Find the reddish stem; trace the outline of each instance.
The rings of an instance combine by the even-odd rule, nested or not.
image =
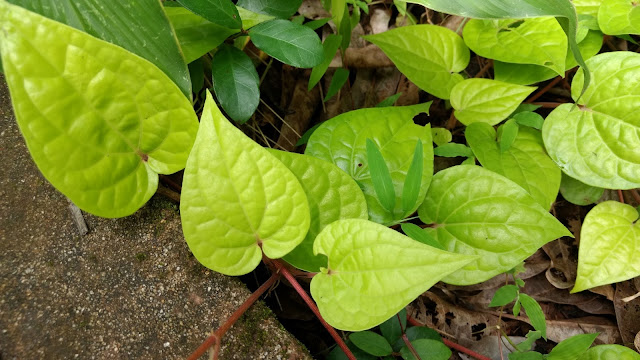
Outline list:
[[[487,357],[477,353],[463,346],[453,342],[445,338],[442,338],[444,344],[452,349],[470,356],[478,360],[492,360]],[[407,314],[407,319],[410,324],[414,326],[426,326],[420,323],[408,315]]]
[[[271,261],[282,275],[287,279],[312,311],[328,331],[332,337],[350,360],[356,360],[355,356],[351,352],[345,343],[333,327],[328,324],[322,317],[315,303],[314,302],[291,274],[282,263],[282,262],[276,259],[272,259]]]
[[[220,327],[199,346],[186,360],[196,360],[206,352],[209,348],[215,344],[214,359],[216,359],[220,348],[220,340],[224,335],[243,314],[274,284],[279,277],[279,274],[273,273],[270,278],[253,293],[227,320],[224,324]]]
[[[409,340],[407,335],[405,334],[407,333],[403,333],[402,336],[402,338],[407,347],[415,358],[418,360],[422,360],[417,352]]]
[[[536,105],[538,105],[544,108],[555,108],[559,106],[564,104],[565,103],[557,102],[531,102],[531,104]]]
[[[618,189],[617,191],[619,199],[619,200],[621,203],[625,203],[624,197],[623,193],[621,189]]]
[[[630,192],[634,199],[637,203],[640,203],[640,195],[639,195],[637,190],[635,189],[631,189]]]
[[[530,103],[536,100],[552,88],[563,79],[562,77],[558,76],[550,82],[543,88],[536,93],[527,100],[526,103]]]

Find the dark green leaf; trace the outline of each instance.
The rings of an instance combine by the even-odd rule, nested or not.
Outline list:
[[[544,120],[542,116],[534,112],[528,111],[524,111],[516,114],[512,117],[519,125],[528,126],[537,129],[541,131]]]
[[[541,339],[542,335],[540,331],[529,331],[526,336],[526,340],[522,341],[521,343],[517,344],[516,349],[519,351],[527,351],[531,350],[531,349],[534,344],[536,340]]]
[[[302,25],[305,19],[306,18],[302,15],[298,15],[290,19],[290,21],[296,24],[301,25]]]
[[[473,153],[471,149],[465,145],[454,143],[447,143],[434,148],[434,155],[445,157],[473,157]]]
[[[393,343],[402,335],[403,329],[406,329],[406,309],[402,309],[399,313],[393,316],[386,321],[380,325],[380,330],[382,334],[389,344]]]
[[[190,75],[192,86],[192,91],[197,95],[204,86],[204,71],[203,64],[201,59],[197,59],[189,64],[188,67]]]
[[[451,357],[452,353],[450,349],[440,341],[428,339],[420,339],[411,341],[411,343],[416,352],[421,359],[438,360],[447,360]],[[416,357],[411,352],[407,346],[404,346],[400,351],[402,358],[406,360],[416,360]]]
[[[349,77],[349,70],[344,68],[338,68],[334,73],[326,95],[323,101],[325,102],[338,93],[338,92],[347,81]]]
[[[519,300],[527,314],[534,329],[540,331],[542,337],[546,340],[546,323],[544,314],[540,306],[536,300],[526,294],[520,293]]]
[[[412,210],[418,199],[421,184],[423,169],[423,149],[421,140],[418,138],[412,162],[407,173],[403,187],[402,200],[402,209],[405,213]]]
[[[372,355],[379,356],[384,356],[392,354],[392,348],[384,337],[378,334],[371,331],[363,331],[361,332],[356,332],[351,334],[349,338],[357,347],[366,352]]]
[[[376,107],[386,107],[393,106],[393,105],[398,99],[402,94],[403,93],[397,93],[395,94],[390,96],[386,98],[376,105]]]
[[[350,341],[347,341],[346,344],[349,349],[356,358],[358,360],[376,360],[377,357],[369,354],[361,350]],[[349,360],[345,353],[344,353],[340,347],[336,346],[329,354],[327,357],[327,360]]]
[[[283,19],[287,19],[296,12],[302,3],[302,0],[238,0],[237,5],[251,11],[268,15]]]
[[[515,140],[518,134],[519,128],[518,124],[515,120],[511,119],[501,126],[498,131],[498,141],[501,153],[507,151],[511,146]]]
[[[509,360],[542,360],[544,356],[540,353],[536,352],[526,352],[522,353],[514,352],[516,353],[512,353],[508,354],[508,356]]]
[[[349,10],[346,1],[342,0],[334,1],[332,3],[332,18],[334,22],[338,27],[338,34],[342,36],[342,41],[341,48],[344,52],[348,47],[351,40],[352,25],[352,21],[349,15]],[[358,13],[360,12],[354,9],[354,14]]]
[[[504,285],[496,291],[488,307],[493,307],[506,305],[510,303],[515,300],[518,295],[519,288],[515,285]]]
[[[378,147],[371,139],[367,139],[366,143],[367,161],[369,165],[370,174],[376,194],[381,203],[388,211],[393,212],[395,205],[395,191],[388,167]]]
[[[307,143],[310,137],[313,133],[322,123],[318,123],[311,128],[306,131],[298,141],[295,146],[299,146],[303,145]]]
[[[415,240],[439,249],[446,250],[442,245],[438,242],[428,233],[418,226],[414,224],[410,223],[402,223],[401,226],[402,229],[405,234]]]
[[[547,356],[547,360],[576,360],[581,359],[581,357],[589,348],[595,339],[600,334],[596,333],[594,334],[584,334],[576,335],[565,340],[556,345]]]
[[[330,34],[325,40],[323,44],[323,61],[319,64],[315,66],[312,70],[309,81],[308,88],[309,91],[317,84],[327,70],[337,51],[340,46],[341,40],[341,36],[339,35]]]
[[[415,326],[407,329],[405,333],[409,341],[411,342],[418,339],[429,339],[441,342],[443,342],[441,336],[434,330],[430,328],[423,326]],[[399,338],[393,345],[393,349],[397,352],[406,345],[403,338]]]
[[[162,70],[179,87],[186,97],[191,98],[191,87],[188,69],[183,58],[168,20],[159,1],[155,0],[123,1],[79,0],[10,0],[9,2],[27,9],[54,20],[76,28],[93,36],[112,43],[146,59]]]
[[[309,28],[302,25],[298,25],[286,20],[278,19],[262,23],[253,27],[249,32],[254,45],[271,56],[282,62],[296,67],[307,68],[311,68],[321,63],[323,59],[323,49],[321,41],[315,32]]]
[[[204,18],[213,23],[232,29],[238,29],[242,28],[242,24],[240,16],[236,7],[230,0],[178,0],[176,1],[194,13]]]
[[[315,30],[323,26],[328,23],[331,19],[332,18],[322,18],[320,19],[315,20],[302,24],[307,27],[308,27],[313,30]]]
[[[244,52],[230,45],[221,45],[215,55],[212,61],[212,67],[213,85],[215,93],[222,107],[229,116],[237,122],[242,123],[246,122],[252,115],[258,106],[260,94],[259,93],[259,76],[251,60]]]
[[[604,188],[595,187],[585,184],[563,173],[562,174],[560,188],[560,192],[564,199],[573,204],[584,206],[592,204],[598,201],[604,193]]]

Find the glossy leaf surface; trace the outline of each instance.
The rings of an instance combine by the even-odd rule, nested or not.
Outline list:
[[[265,22],[255,26],[248,32],[255,46],[281,62],[297,67],[306,68],[311,68],[321,63],[323,59],[323,49],[321,41],[315,32],[307,27],[290,22],[286,20],[277,19],[271,21]]]
[[[237,9],[231,0],[175,0],[189,10],[215,24],[232,29],[240,29],[242,25],[241,19]]]
[[[598,12],[598,23],[603,33],[610,35],[637,34],[640,34],[640,5],[634,0],[607,0],[602,2]]]
[[[594,334],[581,334],[573,336],[562,341],[556,345],[546,357],[547,360],[575,360],[582,359],[584,354],[589,348],[599,333]]]
[[[314,243],[314,253],[328,255],[328,268],[315,276],[311,282],[311,293],[324,319],[331,325],[341,330],[358,331],[368,329],[383,322],[398,312],[419,295],[445,276],[472,261],[475,257],[449,253],[420,243],[408,238],[389,228],[366,220],[351,219],[336,221],[324,228]]]
[[[365,39],[379,46],[405,76],[423,90],[442,99],[449,99],[452,87],[462,81],[463,77],[459,73],[467,67],[470,57],[470,52],[459,35],[444,27],[432,25],[415,25],[401,27],[378,34],[365,36]]]
[[[222,45],[215,54],[212,61],[211,66],[213,81],[213,87],[217,98],[225,112],[236,122],[243,123],[247,121],[253,114],[257,108],[260,99],[259,84],[260,79],[252,61],[244,52],[230,45]]]
[[[533,197],[536,202],[546,209],[550,209],[551,205],[555,202],[561,182],[561,171],[546,153],[540,132],[531,128],[521,127],[515,140],[507,151],[501,151],[496,140],[496,132],[490,125],[482,123],[474,123],[467,127],[465,134],[466,139],[482,166],[508,178],[522,187]]]
[[[358,347],[362,350],[372,355],[379,356],[383,356],[390,355],[393,351],[391,347],[384,337],[374,332],[370,331],[362,331],[350,334],[349,339]]]
[[[640,360],[640,354],[622,345],[609,344],[607,345],[601,345],[595,346],[589,349],[584,355],[583,359],[586,360]]]
[[[564,75],[567,49],[567,38],[560,25],[553,17],[519,20],[515,19],[493,20],[485,20],[471,19],[465,26],[463,32],[464,41],[471,50],[484,57],[509,63],[528,64],[534,64],[547,67],[555,71],[557,75]]]
[[[242,27],[244,30],[248,30],[254,26],[267,21],[275,19],[272,16],[254,12],[243,8],[239,6],[236,6],[241,17],[242,21]]]
[[[450,349],[440,341],[429,339],[418,339],[411,342],[412,345],[420,359],[441,360],[449,360],[452,354]],[[406,346],[399,351],[404,360],[417,360],[409,348]]]
[[[86,0],[10,0],[9,2],[27,9],[54,20],[68,25],[101,39],[122,47],[133,53],[142,57],[153,63],[175,82],[187,98],[191,99],[191,86],[188,71],[170,25],[164,13],[160,0],[142,0],[130,2],[118,1]],[[130,31],[134,25],[137,31]]]
[[[521,187],[507,178],[477,166],[461,165],[442,170],[435,175],[424,202],[419,209],[419,215],[424,224],[434,224],[425,230],[435,237],[448,251],[464,254],[481,255],[477,260],[443,279],[447,283],[458,285],[468,285],[481,282],[512,268],[531,255],[541,246],[562,236],[570,236],[569,232],[550,214],[543,208]]]
[[[254,12],[273,16],[278,18],[287,19],[296,12],[302,3],[302,0],[238,0],[237,5]]]
[[[170,174],[183,168],[197,132],[198,123],[190,102],[167,76],[151,63],[119,47],[16,6],[0,1],[0,51],[17,121],[32,156],[41,172],[60,191],[68,197],[81,209],[103,217],[120,217],[129,215],[142,206],[157,189],[158,173]]]
[[[309,272],[319,272],[321,267],[327,267],[327,258],[321,255],[315,256],[313,252],[313,243],[316,237],[325,226],[340,219],[354,218],[367,219],[367,212],[366,201],[362,192],[355,181],[347,174],[331,163],[310,156],[275,150],[270,150],[270,153],[283,163],[296,177],[306,193],[311,214],[311,220],[309,230],[302,243],[285,256],[284,260],[296,267]]]
[[[451,104],[455,111],[456,118],[462,123],[466,125],[476,122],[482,122],[494,125],[508,117],[528,95],[534,91],[536,87],[531,87],[512,84],[489,79],[467,79],[457,84],[451,91]]]
[[[431,129],[433,141],[436,145],[440,146],[448,143],[452,141],[452,134],[448,129],[444,128],[433,128]]]
[[[541,336],[546,340],[546,322],[544,314],[541,307],[535,299],[526,294],[520,292],[519,297],[519,301],[524,309],[532,325],[536,331],[539,331]]]
[[[518,287],[515,285],[504,285],[497,290],[494,295],[488,307],[493,307],[502,306],[506,305],[514,301],[518,295]]]
[[[263,252],[268,258],[279,258],[287,254],[303,241],[310,224],[309,206],[303,188],[289,169],[266,150],[254,142],[231,124],[221,113],[208,92],[207,98],[195,144],[188,160],[184,176],[180,208],[184,235],[188,245],[198,261],[212,270],[229,275],[241,275],[252,271],[261,261]]]
[[[412,106],[362,109],[342,114],[323,123],[312,135],[308,143],[305,153],[334,163],[358,182],[364,192],[369,212],[369,218],[373,221],[385,224],[389,224],[402,219],[414,211],[418,204],[409,212],[402,212],[401,196],[407,173],[413,158],[417,139],[421,140],[423,147],[423,170],[420,191],[418,198],[423,199],[433,173],[433,152],[430,128],[417,125],[413,122],[413,116],[428,111],[430,103],[426,103]],[[384,208],[376,195],[370,175],[366,154],[366,139],[373,139],[380,149],[391,174],[396,198],[394,212],[389,212]]]
[[[594,187],[583,183],[563,173],[560,186],[560,192],[564,199],[574,204],[582,206],[593,204],[601,198],[604,192],[603,188]]]
[[[638,110],[640,104],[640,54],[628,52],[612,52],[598,55],[587,61],[591,70],[593,78],[591,84],[580,100],[580,107],[576,107],[571,104],[564,104],[555,109],[545,120],[543,128],[543,137],[546,148],[550,156],[566,174],[591,186],[614,189],[627,189],[640,187],[640,117]],[[582,71],[578,70],[572,84],[572,95],[576,100],[582,87],[583,79]]]
[[[571,292],[577,292],[597,286],[623,281],[640,275],[640,265],[637,260],[640,255],[640,228],[637,227],[638,211],[632,206],[613,201],[606,201],[597,205],[588,213],[583,222],[581,231],[578,261],[578,271],[575,286]]]

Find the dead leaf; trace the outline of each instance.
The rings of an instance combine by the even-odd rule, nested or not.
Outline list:
[[[626,343],[630,343],[634,342],[637,333],[640,332],[640,299],[638,298],[625,303],[622,299],[629,296],[634,295],[637,291],[632,281],[624,281],[616,284],[616,289],[614,301],[617,323],[622,339]]]
[[[551,284],[560,289],[567,289],[574,286],[577,272],[577,248],[574,244],[574,240],[570,238],[561,238],[546,244],[542,248],[552,262],[546,273],[546,277]]]

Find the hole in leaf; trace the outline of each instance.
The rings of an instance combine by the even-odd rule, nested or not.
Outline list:
[[[362,163],[358,163],[357,165],[358,167],[362,167],[364,165]]]
[[[457,317],[451,312],[447,312],[445,315],[445,323],[449,326],[451,326],[452,320],[453,320]]]

